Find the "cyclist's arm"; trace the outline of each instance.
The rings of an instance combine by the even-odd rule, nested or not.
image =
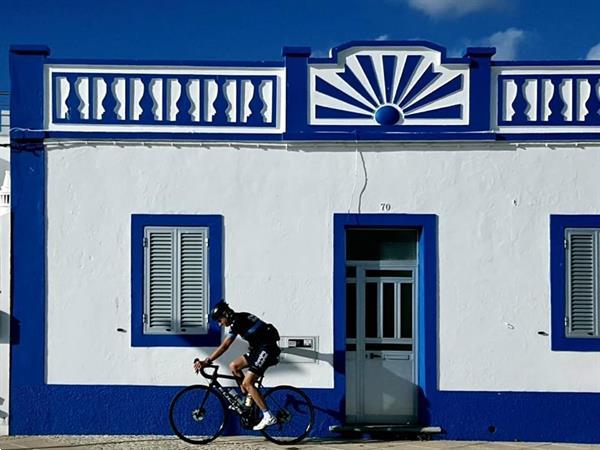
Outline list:
[[[235,337],[229,336],[227,336],[220,345],[221,346],[217,347],[207,359],[206,362],[211,363],[219,357],[228,350],[229,347],[231,346],[235,339]]]

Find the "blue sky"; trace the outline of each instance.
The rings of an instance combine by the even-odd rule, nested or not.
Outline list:
[[[582,60],[588,58],[600,59],[600,28],[597,24],[600,13],[600,1],[594,0],[237,0],[222,1],[186,0],[77,0],[0,0],[0,91],[9,91],[8,50],[11,44],[44,44],[50,47],[53,56],[63,58],[94,58],[184,60],[280,60],[282,46],[310,46],[315,56],[326,56],[329,48],[353,40],[428,40],[446,47],[450,56],[462,55],[466,46],[497,46],[497,59]]]

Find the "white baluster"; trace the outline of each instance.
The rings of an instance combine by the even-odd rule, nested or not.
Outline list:
[[[524,95],[527,102],[528,106],[525,112],[527,116],[529,121],[537,121],[537,96],[537,89],[538,81],[534,79],[527,79],[524,84]]]
[[[139,78],[130,78],[129,95],[129,120],[139,120],[141,114],[143,110],[140,104],[142,98],[144,93],[144,85],[143,81]]]
[[[67,119],[68,109],[66,102],[69,95],[71,89],[68,81],[66,77],[56,77],[55,82],[55,103],[57,115],[57,119]]]
[[[167,79],[167,92],[166,113],[168,121],[175,121],[178,112],[179,112],[176,104],[181,94],[181,85],[177,79]]]
[[[264,80],[260,85],[260,96],[263,101],[263,108],[261,112],[265,122],[269,124],[272,120],[273,110],[273,82],[270,80]]]
[[[204,121],[208,122],[212,122],[213,118],[216,113],[216,110],[213,104],[214,104],[218,94],[218,85],[216,81],[208,79],[204,81],[204,102],[203,106],[204,112]]]
[[[241,83],[240,97],[241,95],[240,104],[241,109],[240,114],[240,122],[246,123],[251,113],[250,107],[249,105],[254,93],[254,86],[250,80],[242,80]]]
[[[81,119],[88,120],[90,116],[90,104],[89,81],[89,77],[80,77],[76,85],[77,93],[81,101],[79,111],[81,114]]]
[[[561,112],[563,116],[565,121],[572,121],[574,108],[573,107],[573,79],[564,79],[560,86],[560,94],[565,106],[563,108]]]
[[[504,104],[500,106],[503,108],[502,113],[502,117],[504,121],[511,121],[515,113],[515,111],[512,105],[517,95],[517,86],[514,80],[503,79]]]
[[[93,105],[93,112],[92,110],[93,119],[100,120],[104,114],[105,110],[102,104],[105,97],[107,93],[107,85],[103,78],[93,78],[93,91],[92,95],[94,100]]]
[[[237,94],[236,90],[237,84],[235,80],[227,80],[224,84],[225,97],[229,105],[226,110],[227,117],[229,122],[235,122],[237,115]]]
[[[191,79],[188,84],[187,89],[187,94],[190,99],[192,105],[190,113],[193,122],[200,122],[200,80],[196,79]]]
[[[125,120],[126,100],[125,96],[126,84],[126,80],[123,78],[116,78],[113,87],[113,92],[115,99],[117,103],[116,112],[118,120]]]
[[[152,99],[154,103],[153,111],[155,120],[159,121],[163,120],[164,109],[163,100],[163,79],[156,78],[151,81],[151,93]]]
[[[542,90],[541,94],[542,98],[542,102],[540,116],[540,120],[544,121],[548,121],[551,111],[549,104],[553,96],[554,92],[554,85],[550,79],[542,79]]]
[[[577,99],[576,103],[577,109],[576,116],[576,120],[581,121],[585,121],[586,117],[589,112],[585,105],[588,100],[589,100],[591,92],[591,87],[589,81],[585,79],[576,79],[577,85]]]

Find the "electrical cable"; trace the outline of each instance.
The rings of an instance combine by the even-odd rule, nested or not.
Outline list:
[[[348,206],[347,211],[348,215],[350,213],[357,185],[358,173],[358,142],[355,135],[355,151],[354,172],[354,180],[352,192]]]

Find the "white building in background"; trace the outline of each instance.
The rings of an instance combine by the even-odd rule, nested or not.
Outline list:
[[[2,101],[7,97],[0,94],[0,172],[2,172],[2,184],[0,188],[0,435],[7,435],[9,430],[8,426],[9,406],[10,352],[10,220],[10,183],[9,160],[10,155],[9,140],[9,114],[7,102]],[[6,105],[6,110],[1,108]]]
[[[282,363],[268,372],[268,384],[291,383],[305,388],[318,409],[314,435],[325,435],[349,425],[439,426],[447,439],[600,442],[600,362],[600,255],[600,134],[599,63],[589,62],[494,62],[492,48],[471,48],[464,58],[446,58],[443,48],[424,42],[358,42],[333,49],[331,58],[311,58],[308,48],[285,48],[283,62],[154,64],[53,59],[45,47],[13,47],[10,71],[20,82],[14,83],[11,138],[13,247],[13,332],[11,368],[11,434],[170,433],[165,409],[179,387],[199,381],[190,368],[194,356],[207,356],[223,335],[206,313],[224,296],[236,310],[251,311],[279,327],[283,346],[304,346],[294,353],[286,349]],[[187,270],[182,243],[190,232],[196,243],[193,282],[178,291],[181,280],[172,274]],[[155,261],[166,256],[168,269]],[[240,344],[229,355],[246,350]]]

